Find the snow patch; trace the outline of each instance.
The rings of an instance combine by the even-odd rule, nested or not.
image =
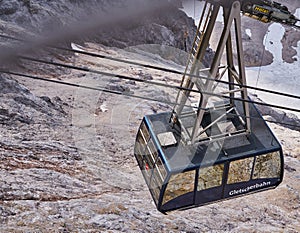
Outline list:
[[[298,53],[294,56],[293,57],[294,60],[296,61],[300,61],[300,42],[299,40],[296,47],[293,47],[293,50],[294,48],[297,52]]]
[[[205,2],[204,1],[186,0],[182,2],[183,7],[181,10],[185,12],[188,16],[193,18],[195,22],[195,25],[198,26],[201,16],[203,7],[205,4]],[[223,15],[222,11],[220,11],[217,18],[217,21],[223,23]]]
[[[84,52],[85,51],[84,47],[81,46],[77,44],[73,43],[71,43],[71,47],[72,49],[80,52]],[[78,53],[75,53],[76,56],[78,56]]]
[[[266,35],[265,34],[264,43],[265,49],[273,54],[274,59],[274,63],[282,63],[283,61],[282,56],[282,52],[283,46],[281,41],[285,33],[285,29],[281,24],[277,23],[272,23],[274,24],[271,24]]]
[[[283,26],[277,23],[273,23],[269,28],[267,35],[265,37],[264,44],[267,50],[271,52],[274,56],[274,60],[272,64],[267,66],[261,67],[250,67],[246,69],[247,75],[248,84],[251,86],[256,86],[267,89],[299,96],[300,82],[300,40],[296,49],[298,54],[294,57],[298,59],[294,63],[290,64],[283,61],[282,56],[282,49],[283,47],[281,42],[283,35],[284,37],[285,30]],[[299,99],[285,97],[283,96],[275,95],[263,92],[257,92],[258,96],[264,101],[268,103],[282,106],[287,107],[299,109],[300,103]],[[300,117],[300,113],[293,113]]]
[[[195,25],[198,25],[200,20],[200,12],[204,5],[204,2],[197,1],[191,0],[185,0],[187,1],[183,1],[182,4],[183,8],[181,10],[187,14],[188,16],[193,18],[195,22]]]
[[[252,33],[251,29],[246,29],[245,31],[247,35],[251,38],[252,38]]]
[[[101,112],[107,112],[108,110],[107,104],[105,103],[103,103],[100,107]]]
[[[294,14],[297,19],[300,19],[300,8],[298,8],[295,12],[295,14]],[[300,22],[299,20],[296,24],[296,25],[300,27]]]

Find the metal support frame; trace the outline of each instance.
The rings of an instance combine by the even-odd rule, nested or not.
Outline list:
[[[185,89],[178,92],[177,99],[177,104],[174,109],[171,119],[172,123],[180,122],[184,132],[190,132],[185,127],[181,118],[186,116],[184,108],[193,88],[197,88],[200,93],[199,105],[194,117],[195,119],[191,134],[187,133],[184,140],[188,143],[196,143],[198,136],[206,130],[200,130],[204,115],[208,110],[207,106],[210,97],[209,93],[213,92],[218,84],[214,81],[221,79],[227,71],[229,84],[227,91],[223,92],[229,95],[230,99],[230,106],[234,108],[234,100],[237,94],[243,103],[243,124],[246,132],[250,132],[250,127],[249,104],[245,101],[248,97],[246,88],[235,88],[239,85],[246,85],[246,80],[241,31],[241,18],[240,11],[241,7],[239,1],[232,1],[231,4],[217,4],[205,0],[205,4],[195,38],[193,47],[190,55],[190,59],[186,69],[186,73],[183,77],[181,85]],[[214,27],[219,13],[223,7],[224,26],[212,63],[208,69],[203,69],[203,60],[211,38],[213,34]],[[220,75],[220,65],[221,59],[226,51],[227,64],[225,69]],[[219,121],[223,120],[230,111],[224,110],[224,114],[208,126],[211,127]],[[232,32],[235,36],[236,51],[237,55],[236,62],[233,53],[233,45]],[[200,72],[205,74],[207,79],[204,80],[199,76]]]

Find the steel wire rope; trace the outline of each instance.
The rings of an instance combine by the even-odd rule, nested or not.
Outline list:
[[[194,0],[194,10],[193,8],[194,12],[193,10],[194,16],[194,20],[196,17],[196,0]]]
[[[104,59],[115,61],[117,62],[130,64],[152,69],[159,70],[164,72],[175,73],[173,74],[187,75],[191,77],[205,79],[203,80],[216,81],[214,82],[225,84],[238,86],[241,88],[245,88],[277,95],[279,95],[290,98],[300,99],[300,96],[290,94],[271,90],[263,88],[253,87],[255,86],[244,85],[236,83],[234,83],[222,80],[218,80],[211,78],[203,76],[196,75],[190,74],[185,74],[185,72],[180,72],[182,71],[175,70],[168,68],[145,64],[133,61],[126,60],[103,55],[96,53],[67,48],[56,46],[46,46],[50,48],[57,49],[72,52],[99,58]],[[28,42],[29,41],[13,37],[6,35],[0,34],[0,37],[16,40],[24,42]]]
[[[186,90],[191,91],[197,93],[204,94],[212,96],[234,100],[251,103],[280,109],[285,110],[297,112],[300,112],[300,109],[298,109],[271,104],[248,100],[227,96],[222,95],[210,92],[206,92],[202,91],[187,89],[189,88],[179,87],[180,86],[174,87],[173,85],[165,84],[153,81],[139,79],[123,75],[105,72],[96,70],[90,69],[86,67],[82,67],[64,64],[56,62],[47,61],[35,58],[20,55],[19,58],[35,62],[40,63],[67,68],[81,71],[89,73],[93,73],[108,76],[135,81],[161,86],[169,88],[175,88],[179,90]]]
[[[129,93],[111,90],[104,88],[87,86],[79,84],[73,83],[57,80],[49,79],[35,76],[22,73],[19,73],[7,70],[1,70],[0,68],[0,73],[3,73],[15,76],[17,76],[40,81],[49,82],[61,85],[87,89],[91,90],[102,91],[106,93],[112,94],[121,95],[133,98],[143,99],[144,100],[162,103],[169,105],[178,105],[178,103],[171,102],[159,99],[156,99],[148,97],[138,95],[134,95]],[[264,119],[264,121],[277,124],[281,124],[282,125],[300,129],[300,125],[286,123],[277,121]],[[248,116],[241,114],[237,114],[229,113],[228,116],[237,116],[245,118],[253,119],[262,120],[262,119],[258,117]],[[192,107],[189,105],[184,105],[187,107]]]
[[[4,70],[0,68],[0,73],[3,73],[16,76],[22,77],[35,80],[39,80],[41,81],[54,83],[63,85],[92,90],[98,91],[102,91],[107,93],[119,95],[123,95],[129,97],[137,98],[151,101],[158,102],[170,105],[176,105],[176,103],[163,100],[159,99],[149,98],[151,97],[140,96],[132,94],[125,92],[110,90],[106,88],[102,87],[95,87],[87,86],[79,84],[73,83],[57,80],[49,79],[35,76],[22,73],[20,73],[8,70]],[[187,105],[185,105],[188,107],[191,107]]]
[[[265,48],[267,42],[269,31],[269,29],[268,29],[265,36],[263,44],[263,51],[260,64],[258,72],[257,80],[256,81],[256,86],[255,84],[256,88],[258,85],[261,73],[261,68],[263,63],[264,55],[265,57],[266,48],[266,46]]]

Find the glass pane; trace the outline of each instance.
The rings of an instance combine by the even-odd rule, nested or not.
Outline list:
[[[143,164],[142,171],[145,177],[147,184],[150,184],[150,179],[152,172],[152,170],[149,165],[147,161],[143,160]]]
[[[155,147],[153,142],[152,139],[151,139],[148,144],[147,146],[148,150],[146,153],[147,153],[154,163],[156,161],[157,155],[158,155],[157,150]]]
[[[136,150],[135,155],[138,162],[139,166],[142,166],[143,155],[139,152],[137,151],[139,150]]]
[[[280,177],[281,167],[280,153],[278,152],[272,152],[274,153],[264,154],[266,155],[257,156],[255,164],[254,169],[253,179],[268,178],[278,178]]]
[[[140,151],[140,153],[143,153],[146,145],[146,143],[141,135],[140,131],[137,137],[136,145],[136,149]]]
[[[153,170],[154,166],[154,162],[152,160],[150,155],[145,155],[144,159],[145,161],[145,166],[144,166],[146,170]]]
[[[148,146],[146,147],[147,149],[146,148],[144,158],[146,161],[148,166],[151,170],[155,167],[154,166],[155,161],[153,157],[154,157],[152,150],[151,152]],[[150,139],[149,143],[153,140],[151,139]]]
[[[156,204],[158,201],[162,185],[162,180],[161,180],[154,174],[158,174],[154,171],[158,171],[156,170],[158,169],[154,168],[153,173],[151,179],[151,189],[150,189],[155,198]]]
[[[140,129],[141,132],[143,137],[146,142],[149,140],[150,136],[149,132],[144,122],[143,122]]]
[[[165,167],[163,163],[162,162],[161,158],[159,156],[156,163],[157,163],[157,166],[161,175],[163,180],[166,178],[167,174],[166,168]]]
[[[134,152],[140,166],[142,166],[142,159],[144,155],[144,152],[146,144],[145,143],[141,135],[141,133],[139,133],[137,137],[137,140],[135,144],[135,148]]]
[[[200,191],[202,190],[220,186],[221,184],[222,186],[222,179],[223,177],[224,165],[222,164],[219,165],[211,166],[210,167],[200,168],[199,173],[198,186],[197,190]]]
[[[156,181],[158,185],[162,186],[162,185],[164,178],[163,179],[162,175],[159,170],[157,166],[157,165],[154,167],[152,179],[156,179],[154,180]]]
[[[191,171],[190,171],[183,173],[172,175],[167,186],[167,188],[165,192],[163,203],[165,203],[175,198],[190,192],[193,192],[194,190],[195,174],[195,170]]]
[[[242,159],[241,160],[233,161],[230,163],[228,178],[228,182],[226,183],[231,184],[236,183],[249,181],[251,177],[251,175],[253,164],[254,158],[252,157],[248,158]]]
[[[160,192],[160,188],[156,186],[157,187],[151,187],[150,191],[151,191],[155,199],[156,204],[157,203],[159,198]]]

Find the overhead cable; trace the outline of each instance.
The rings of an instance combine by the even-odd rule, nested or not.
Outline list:
[[[48,61],[31,57],[25,56],[20,56],[18,57],[22,59],[31,61],[50,65],[63,67],[65,68],[77,70],[85,72],[98,74],[106,76],[114,77],[127,80],[131,80],[149,84],[161,86],[181,90],[185,90],[192,91],[197,93],[229,99],[261,105],[290,111],[299,112],[300,112],[300,109],[298,109],[282,106],[254,101],[242,99],[240,98],[235,98],[214,93],[195,90],[190,89],[178,86],[168,85],[170,84],[165,84],[153,81],[139,79],[137,78],[130,77],[123,75],[105,72],[96,70],[90,69],[86,67],[82,67],[71,65],[64,64],[56,62]]]
[[[203,76],[195,75],[191,74],[187,74],[181,71],[176,70],[168,68],[141,63],[133,61],[118,58],[114,58],[110,56],[103,55],[96,53],[78,50],[75,49],[56,46],[47,46],[51,48],[52,48],[80,54],[99,58],[104,59],[111,60],[117,62],[124,63],[132,65],[140,66],[146,68],[153,69],[165,72],[173,73],[176,74],[189,76],[195,78],[200,78],[204,80],[214,81],[214,82],[231,85],[237,86],[241,88],[245,88],[254,90],[282,96],[290,98],[300,99],[300,96],[294,95],[292,94],[275,91],[263,88],[260,88],[252,86],[239,84],[226,81],[222,80],[215,79]],[[28,40],[21,39],[13,37],[6,35],[0,34],[0,37],[19,41],[24,42],[28,42]]]
[[[0,73],[4,73],[7,74],[21,77],[29,79],[37,80],[45,82],[55,83],[56,84],[74,87],[103,92],[111,94],[120,95],[128,97],[141,99],[149,101],[157,102],[169,105],[171,106],[178,105],[178,103],[170,102],[165,100],[152,98],[138,95],[134,95],[130,93],[126,92],[117,91],[106,89],[108,88],[100,87],[93,87],[80,84],[73,83],[50,79],[35,76],[22,73],[15,72],[7,70],[1,70],[0,68]],[[279,121],[269,120],[265,119],[264,121],[272,123],[279,124],[293,128],[298,128],[300,129],[299,125],[280,122]],[[260,118],[251,116],[247,116],[239,114],[240,115],[230,113],[229,115],[232,116],[237,116],[245,118],[255,119],[258,120],[263,120]],[[186,105],[184,106],[188,107],[192,106]]]
[[[121,95],[150,101],[158,102],[170,105],[176,105],[177,103],[167,101],[159,99],[155,99],[148,97],[135,95],[127,92],[124,92],[112,90],[102,87],[93,87],[79,84],[73,83],[57,80],[49,79],[35,76],[16,72],[12,72],[14,71],[0,69],[0,73],[8,74],[35,80],[39,80],[41,81],[54,83],[73,87],[82,88],[92,90],[99,91],[112,94]],[[189,107],[191,106],[185,105]]]

